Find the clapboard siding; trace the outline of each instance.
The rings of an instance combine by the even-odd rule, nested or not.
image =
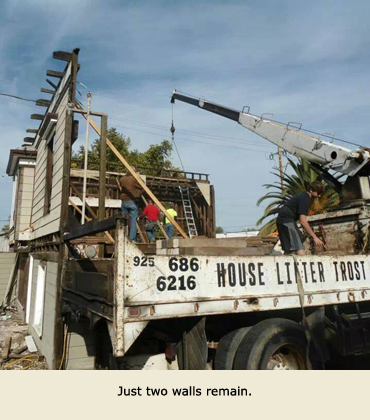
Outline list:
[[[33,328],[34,322],[35,300],[37,285],[37,281],[38,267],[41,261],[35,259],[33,264],[32,283],[32,293],[30,311],[30,317],[29,332],[32,336],[40,352],[45,358],[49,369],[53,368],[54,354],[54,328],[56,308],[56,289],[57,277],[58,263],[51,262],[47,262],[46,271],[45,297],[44,301],[43,322],[42,336],[41,339]]]
[[[46,177],[47,159],[47,149],[46,140],[42,139],[39,144],[38,151],[35,174],[34,193],[32,213],[32,224],[34,228],[35,239],[59,231],[60,226],[61,206],[61,202],[63,186],[63,168],[65,159],[64,154],[65,129],[66,117],[66,109],[68,102],[68,92],[65,93],[58,107],[54,112],[58,113],[58,118],[55,129],[53,155],[52,188],[51,192],[50,211],[48,214],[44,215]]]
[[[17,205],[16,214],[15,239],[18,239],[18,236],[21,231],[27,228],[31,225],[32,208],[33,200],[33,195],[32,190],[33,190],[35,167],[21,167],[18,172],[19,176],[19,188],[16,201]]]
[[[17,253],[0,253],[0,305],[2,301],[3,301],[9,280],[9,279],[14,262],[16,254]]]
[[[67,344],[66,361],[66,370],[93,370],[95,367],[95,354],[94,336],[92,331],[89,327],[89,322],[86,318],[77,323],[71,323],[69,327],[69,331]]]

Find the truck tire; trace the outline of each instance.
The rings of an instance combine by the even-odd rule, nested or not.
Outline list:
[[[291,320],[275,318],[262,321],[254,326],[243,339],[237,351],[233,368],[235,370],[305,370],[311,368],[310,362],[307,361],[306,353],[307,342],[304,329],[301,325]]]
[[[214,365],[216,370],[232,370],[235,356],[239,346],[245,336],[252,327],[245,327],[233,331],[227,334],[220,339],[216,353]]]

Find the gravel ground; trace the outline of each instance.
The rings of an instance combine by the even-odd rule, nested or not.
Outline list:
[[[23,347],[26,345],[24,338],[27,334],[27,325],[22,321],[15,308],[10,307],[3,311],[0,312],[0,360],[5,343],[8,337],[12,337],[10,354]],[[5,360],[0,365],[0,370],[47,370],[47,366],[43,357],[38,353],[31,353],[27,350],[21,353],[22,358]],[[11,317],[8,320],[3,318],[9,316]]]

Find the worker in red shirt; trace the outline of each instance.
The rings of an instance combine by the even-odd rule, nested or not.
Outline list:
[[[152,200],[148,199],[148,203],[140,217],[141,218],[146,217],[147,221],[145,228],[148,237],[149,243],[150,243],[154,242],[157,226],[157,222],[161,212],[160,212],[159,208],[154,205]]]

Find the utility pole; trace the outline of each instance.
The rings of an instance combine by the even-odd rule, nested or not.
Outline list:
[[[279,166],[280,178],[281,188],[283,191],[284,187],[283,175],[284,176],[283,168],[282,151],[280,147],[278,147]]]
[[[91,103],[91,100],[92,96],[91,92],[88,92],[87,96],[88,100],[87,109],[87,118],[86,116],[87,122],[86,134],[85,145],[84,168],[83,190],[82,203],[82,213],[81,224],[85,223],[86,198],[87,174],[88,159],[89,139],[90,116]]]

